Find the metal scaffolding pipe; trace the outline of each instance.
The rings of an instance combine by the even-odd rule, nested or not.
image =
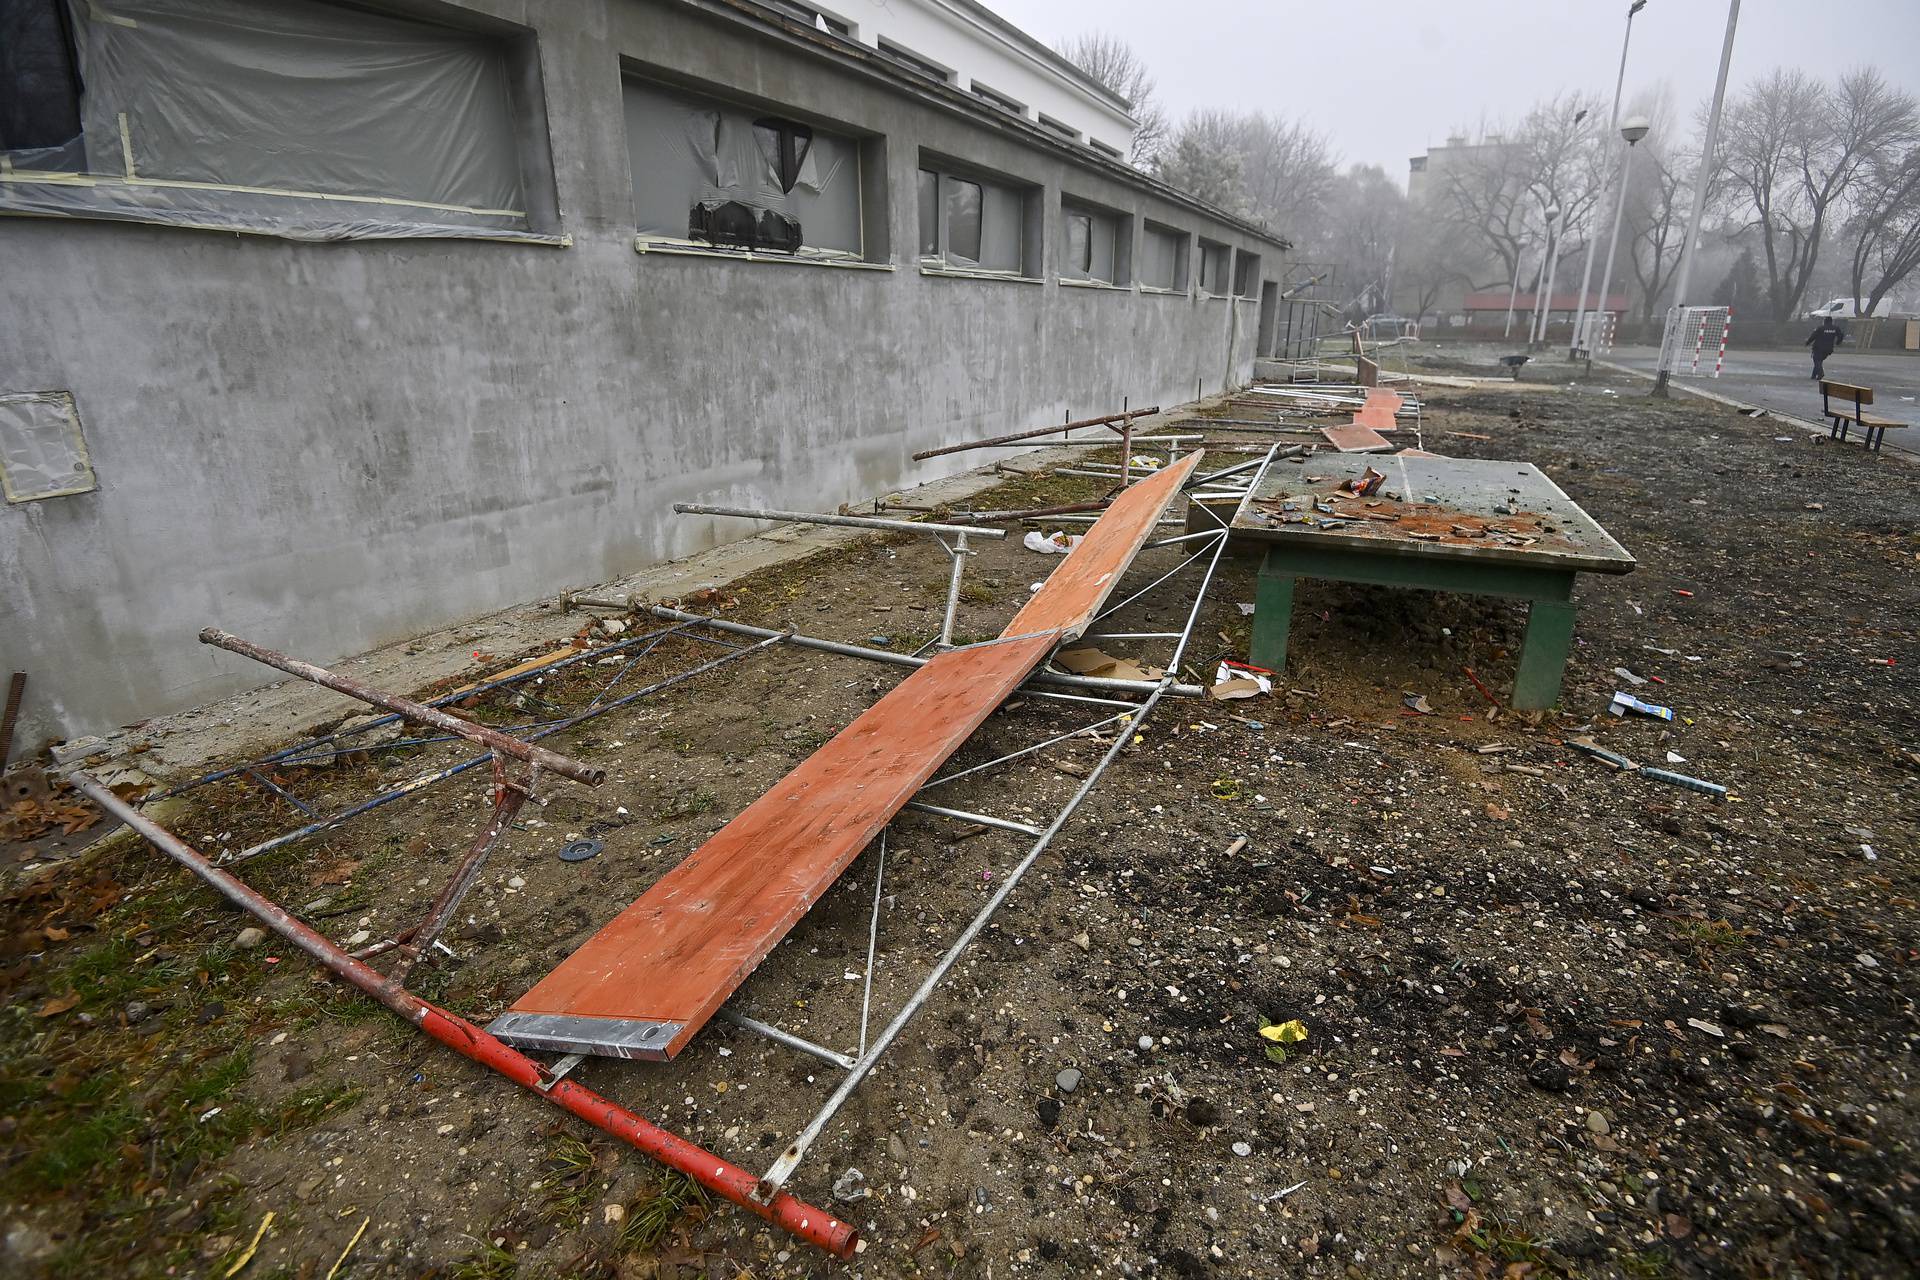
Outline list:
[[[670,620],[701,623],[719,630],[750,637],[782,637],[789,643],[800,647],[907,667],[921,667],[932,658],[849,644],[692,614],[663,605],[645,605],[644,609],[655,616]],[[1122,680],[1036,671],[1027,678],[1031,681],[1071,688],[1144,694],[1150,693],[1159,687],[1158,682]],[[1203,697],[1205,690],[1195,685],[1175,685],[1168,691],[1180,696]]]
[[[755,1199],[756,1179],[752,1174],[550,1070],[466,1020],[388,982],[382,974],[336,947],[332,942],[141,814],[84,771],[75,771],[69,779],[93,801],[212,888],[335,975],[435,1039],[694,1180],[711,1191],[839,1258],[851,1257],[858,1240],[856,1228],[785,1193],[764,1201]]]
[[[598,786],[604,780],[606,771],[411,700],[377,690],[361,682],[242,639],[216,628],[206,628],[198,635],[202,643],[222,648],[446,733],[453,734],[538,767],[588,785]]]
[[[1079,429],[1130,422],[1132,419],[1159,414],[1159,406],[1137,409],[984,439],[956,444],[923,451],[911,455],[913,460],[920,461],[957,452],[1033,439],[1058,433],[1063,434]]]
[[[674,503],[673,510],[678,513],[724,516],[763,521],[804,523],[916,533],[967,535],[990,538],[1004,538],[1007,531],[991,528],[894,520],[882,518],[729,507],[691,503]]]

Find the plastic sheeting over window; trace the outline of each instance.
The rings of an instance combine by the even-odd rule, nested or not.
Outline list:
[[[0,182],[0,211],[123,219],[319,240],[419,236],[488,236],[550,240],[529,234],[504,41],[312,0],[49,0],[40,6],[18,0],[1,10],[21,31],[0,31],[16,73],[0,89],[0,142],[8,171]],[[64,53],[74,62],[71,107],[80,132],[51,146],[41,134],[58,112]],[[59,22],[63,40],[47,38],[49,13]],[[23,118],[39,123],[12,137]]]
[[[858,142],[816,127],[629,78],[623,88],[637,227],[643,237],[735,248],[836,257],[859,257],[863,251]]]
[[[956,267],[1015,274],[1022,272],[1025,198],[1020,190],[996,182],[922,169],[919,175],[921,254]]]
[[[1228,288],[1228,276],[1231,251],[1228,246],[1202,240],[1199,245],[1201,254],[1199,284],[1202,290],[1215,296],[1226,296]]]
[[[1117,244],[1120,233],[1120,220],[1115,214],[1063,204],[1062,216],[1061,273],[1063,278],[1115,283],[1117,275]]]
[[[1185,289],[1185,266],[1187,235],[1183,233],[1149,224],[1143,230],[1141,283],[1149,287],[1170,290]]]

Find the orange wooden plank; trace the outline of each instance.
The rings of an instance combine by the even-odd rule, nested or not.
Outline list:
[[[1121,575],[1153,532],[1157,522],[1203,456],[1197,450],[1152,477],[1129,488],[1109,506],[1078,546],[1053,570],[1040,591],[1034,594],[1001,634],[1011,636],[1037,631],[1059,631],[1064,641],[1080,636],[1118,583]]]
[[[1354,415],[1353,424],[1371,428],[1377,431],[1390,431],[1396,429],[1396,415],[1403,402],[1397,393],[1377,389],[1369,391],[1364,406]]]
[[[1360,453],[1383,452],[1391,449],[1391,443],[1373,428],[1362,424],[1356,419],[1355,423],[1341,426],[1321,428],[1321,434],[1342,453]]]
[[[942,653],[908,677],[696,850],[538,983],[489,1027],[501,1039],[525,1047],[626,1057],[669,1058],[678,1053],[735,989],[935,771],[1054,648],[1059,634],[1045,630]]]

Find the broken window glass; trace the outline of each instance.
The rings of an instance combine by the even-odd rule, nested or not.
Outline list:
[[[754,122],[753,128],[772,177],[782,193],[790,193],[801,178],[804,165],[811,147],[813,132],[809,126],[778,118],[762,118]]]
[[[1083,279],[1091,273],[1093,262],[1093,219],[1089,214],[1066,211],[1064,215],[1067,241],[1065,258],[1067,269]]]

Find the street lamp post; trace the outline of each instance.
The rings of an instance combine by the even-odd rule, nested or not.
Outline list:
[[[1653,396],[1667,398],[1674,352],[1674,325],[1685,302],[1703,212],[1706,189],[1715,157],[1717,140],[1741,0],[1729,0],[1729,12],[1717,80],[1693,191],[1693,203],[1672,303],[1669,308],[1663,335]]]
[[[1545,348],[1552,308],[1558,260],[1566,229],[1563,225],[1560,229],[1559,244],[1550,236],[1549,242],[1549,257],[1544,299],[1540,307],[1539,333],[1536,342],[1539,347]]]
[[[1590,237],[1573,330],[1570,337],[1569,360],[1574,359],[1578,350],[1585,346],[1586,307],[1594,263],[1596,243]],[[1619,113],[1634,16],[1645,6],[1647,0],[1632,0],[1627,16],[1626,27],[1609,128],[1609,147],[1612,133],[1619,127]],[[1627,161],[1623,156],[1621,184],[1615,194],[1616,206],[1615,224],[1617,228],[1619,202],[1624,200],[1625,183],[1624,168]],[[1602,289],[1602,309],[1604,310],[1605,289]]]
[[[1556,205],[1550,205],[1544,210],[1545,226],[1545,243],[1543,255],[1536,277],[1533,307],[1528,319],[1528,344],[1530,350],[1534,348],[1542,304],[1541,291],[1547,279],[1549,263],[1553,257],[1556,227],[1556,222],[1562,210]]]
[[[1622,167],[1607,255],[1597,302],[1597,314],[1604,314],[1607,306],[1624,208],[1629,191],[1631,160],[1636,144],[1650,132],[1650,123],[1645,116],[1636,115],[1628,118],[1620,128],[1620,133],[1627,145]],[[1582,334],[1579,341],[1583,348],[1590,350]]]

